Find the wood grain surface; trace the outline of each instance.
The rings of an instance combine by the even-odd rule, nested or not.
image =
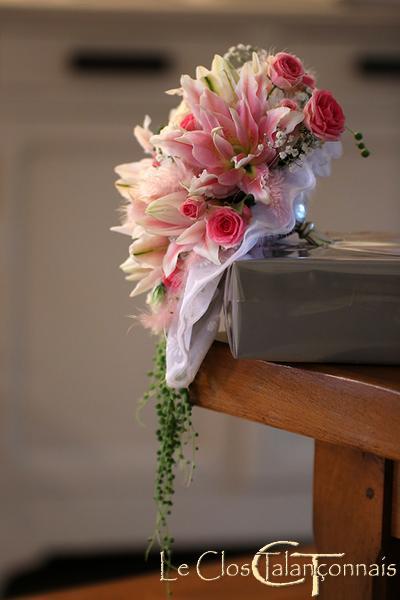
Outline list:
[[[382,545],[384,528],[385,459],[348,447],[342,447],[317,441],[315,451],[314,480],[314,537],[318,552],[333,553],[345,552],[345,558],[338,563],[362,564],[369,565],[378,563]],[[378,596],[374,595],[374,584],[385,584],[385,579],[366,576],[350,576],[328,577],[321,588],[320,600],[335,600],[348,598],[352,600],[363,600],[373,598],[380,600],[386,597],[383,592]]]
[[[392,516],[391,533],[394,538],[400,539],[400,462],[395,462],[393,466],[393,479],[392,502]]]
[[[191,387],[193,403],[198,406],[239,417],[255,421],[334,444],[346,445],[387,458],[400,460],[400,368],[396,366],[312,365],[294,365],[271,363],[259,360],[236,360],[231,356],[228,345],[216,341],[206,357],[196,379]]]
[[[182,577],[176,584],[172,584],[173,600],[266,600],[308,600],[311,595],[311,582],[309,578],[302,584],[288,587],[272,588],[259,583],[253,576],[225,576],[219,580],[210,582],[203,581],[193,572],[186,577]],[[160,582],[160,574],[142,576],[106,584],[88,587],[62,592],[52,593],[26,598],[19,600],[167,600],[164,584]],[[202,571],[203,576],[214,577],[219,573],[220,563],[210,562]],[[253,556],[246,556],[229,560],[240,565],[251,562]],[[311,548],[303,547],[302,552],[311,552]],[[296,559],[301,565],[302,559]],[[280,581],[288,581],[283,577]]]

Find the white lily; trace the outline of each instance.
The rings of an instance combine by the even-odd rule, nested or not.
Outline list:
[[[232,104],[237,100],[237,96],[235,90],[236,83],[238,82],[239,78],[237,71],[232,67],[228,61],[219,55],[215,55],[210,70],[207,69],[201,66],[197,67],[196,74],[196,79],[201,80],[205,86],[225,100],[227,103]]]
[[[130,201],[132,196],[132,192],[136,189],[138,180],[142,177],[144,172],[152,166],[152,159],[146,158],[139,161],[119,165],[114,169],[119,178],[115,184],[116,188],[124,199]]]
[[[147,266],[159,266],[162,262],[163,257],[169,245],[169,240],[167,237],[147,234],[143,234],[140,238],[136,239],[130,246],[130,254],[139,264]]]
[[[161,280],[163,274],[161,266],[154,267],[140,262],[133,256],[129,256],[127,260],[120,265],[121,270],[125,273],[127,281],[138,282],[130,294],[131,297],[134,297],[153,288],[156,283]]]

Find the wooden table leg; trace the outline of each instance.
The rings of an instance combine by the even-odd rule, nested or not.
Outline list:
[[[392,520],[391,533],[394,538],[400,539],[400,462],[395,462],[393,466],[393,485],[392,508]]]
[[[382,458],[347,447],[320,442],[315,443],[314,496],[314,533],[318,552],[329,553],[345,552],[345,557],[334,561],[344,564],[382,564],[380,554],[385,533],[385,513],[390,511],[385,511],[385,487],[386,461]],[[328,576],[321,585],[320,600],[384,600],[387,594],[382,588],[388,577],[351,576]]]

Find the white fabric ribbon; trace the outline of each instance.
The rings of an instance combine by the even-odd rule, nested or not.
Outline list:
[[[289,233],[295,225],[294,206],[301,202],[306,204],[310,193],[316,185],[316,176],[329,176],[331,159],[339,157],[341,153],[341,142],[326,142],[322,147],[312,152],[301,165],[291,170],[286,169],[284,173],[284,200],[287,217],[282,223],[282,211],[278,214],[268,207],[260,203],[254,206],[252,222],[246,231],[241,245],[221,265],[216,265],[205,259],[199,259],[190,266],[184,291],[168,332],[167,343],[167,370],[166,379],[169,386],[175,388],[187,388],[194,378],[217,333],[223,297],[220,282],[225,271],[233,262],[242,258],[264,237]]]

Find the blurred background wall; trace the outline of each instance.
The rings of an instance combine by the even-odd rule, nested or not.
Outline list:
[[[128,299],[130,288],[117,268],[127,255],[128,239],[108,231],[117,221],[118,194],[113,190],[113,165],[141,158],[141,151],[132,137],[132,127],[150,113],[155,128],[164,123],[175,101],[162,92],[178,85],[180,73],[193,73],[197,64],[209,65],[213,54],[239,42],[293,51],[318,73],[320,86],[332,89],[345,108],[350,126],[363,131],[373,154],[367,162],[360,158],[350,135],[345,142],[344,158],[335,163],[332,178],[319,182],[311,214],[322,230],[400,230],[399,195],[399,13],[394,3],[314,1],[286,2],[284,9],[277,2],[192,2],[139,4],[127,2],[0,2],[0,209],[2,289],[0,407],[0,583],[11,572],[59,551],[142,548],[153,524],[152,484],[156,446],[153,433],[155,426],[151,407],[143,416],[147,426],[141,429],[135,422],[135,403],[145,389],[154,341],[127,317],[141,309],[141,302]],[[312,444],[309,440],[195,409],[195,422],[200,434],[197,477],[191,490],[178,490],[173,527],[178,543],[185,547],[247,546],[285,534],[304,539],[311,537]]]

